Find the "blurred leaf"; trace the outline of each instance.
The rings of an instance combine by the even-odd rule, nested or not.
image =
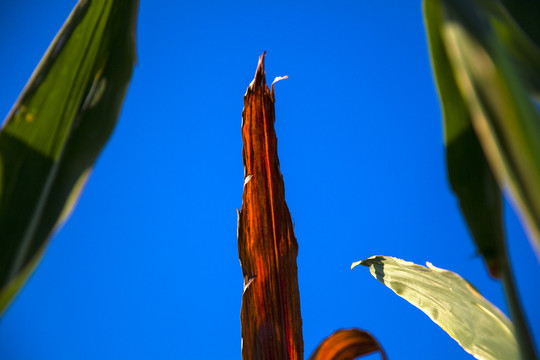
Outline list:
[[[501,2],[515,21],[515,25],[520,27],[536,44],[538,46],[540,46],[540,21],[538,21],[538,14],[540,14],[540,0],[501,0]]]
[[[350,360],[379,351],[380,351],[382,360],[387,360],[386,354],[375,338],[368,332],[357,329],[345,329],[341,330],[338,330],[322,341],[308,360]]]
[[[464,348],[469,353],[479,359],[519,359],[521,355],[515,338],[513,325],[503,313],[484,298],[466,281],[455,273],[435,267],[428,262],[426,267],[392,257],[374,256],[353,264],[352,268],[360,264],[369,267],[373,276],[400,296],[424,312]]]
[[[449,182],[459,201],[460,207],[470,229],[479,252],[484,257],[490,273],[494,277],[499,277],[501,265],[504,255],[504,233],[502,215],[502,200],[500,191],[477,137],[474,131],[468,109],[459,91],[443,41],[441,33],[443,25],[439,1],[424,1],[424,7],[426,26],[429,42],[432,64],[442,106],[443,112],[447,167]]]
[[[249,86],[244,97],[244,109],[242,115],[242,126],[244,177],[244,189],[242,207],[238,214],[238,251],[244,279],[244,288],[241,311],[242,337],[242,358],[246,360],[303,359],[302,324],[296,262],[298,246],[294,233],[290,214],[285,199],[284,182],[280,171],[277,150],[277,141],[274,125],[275,118],[274,105],[274,88],[270,91],[265,82],[264,54],[260,57],[254,80]]]
[[[480,251],[485,258],[491,274],[502,279],[522,354],[526,358],[536,358],[534,344],[517,295],[505,245],[502,227],[500,199],[485,160],[479,150],[479,143],[500,188],[508,192],[527,230],[537,256],[540,257],[540,189],[537,185],[540,180],[540,122],[538,97],[540,92],[540,27],[536,19],[534,25],[526,22],[537,18],[540,7],[538,0],[495,1],[483,0],[425,0],[426,25],[428,30],[433,64],[444,109],[449,177],[453,189],[459,197],[461,207]]]
[[[4,310],[35,267],[43,252],[48,239],[67,217],[75,203],[97,157],[113,130],[130,80],[135,59],[135,35],[138,1],[88,1],[79,2],[51,44],[5,121],[0,136],[0,313]]]
[[[540,86],[540,51],[533,40],[518,26],[505,8],[499,2],[455,0],[457,1],[440,1],[440,38],[448,55],[455,80],[461,95],[466,103],[473,127],[481,145],[501,187],[507,188],[525,223],[538,255],[540,247],[540,157],[540,118],[534,100]]]

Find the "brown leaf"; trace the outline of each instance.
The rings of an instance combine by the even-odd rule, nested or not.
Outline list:
[[[368,332],[357,329],[347,329],[343,330],[338,330],[321,342],[309,359],[310,360],[351,360],[361,356],[367,355],[377,351],[380,351],[383,360],[387,359],[384,351],[375,338]]]
[[[296,263],[298,248],[289,211],[285,201],[283,178],[280,171],[277,153],[277,141],[274,126],[274,90],[270,91],[266,84],[263,53],[259,60],[254,80],[249,86],[244,97],[244,109],[242,115],[243,158],[244,166],[244,188],[242,208],[238,215],[238,250],[244,278],[244,289],[241,312],[242,336],[242,359],[303,359],[302,325]]]

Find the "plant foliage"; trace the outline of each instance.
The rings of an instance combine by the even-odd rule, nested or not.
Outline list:
[[[478,359],[492,360],[499,359],[516,359],[520,358],[519,348],[514,333],[514,328],[511,322],[503,313],[484,298],[466,281],[455,273],[434,267],[429,262],[427,268],[413,263],[390,257],[380,256],[374,256],[353,264],[352,268],[358,265],[368,266],[373,276],[400,296],[424,312],[437,324],[443,329],[467,351]]]
[[[6,307],[38,263],[50,236],[65,220],[71,211],[90,173],[93,164],[114,129],[130,79],[135,59],[135,31],[138,4],[137,0],[124,1],[80,1],[75,7],[68,19],[51,44],[4,122],[0,135],[0,243],[0,312],[4,311]]]

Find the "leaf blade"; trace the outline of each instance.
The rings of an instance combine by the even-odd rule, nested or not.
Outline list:
[[[425,313],[438,325],[460,344],[464,350],[479,359],[520,359],[520,353],[513,325],[503,313],[484,298],[465,280],[458,275],[447,270],[437,268],[428,263],[428,268],[396,258],[381,256],[373,256],[360,262],[360,264],[369,267],[372,275],[398,295]]]
[[[241,209],[238,213],[238,251],[244,279],[241,313],[242,335],[242,359],[303,359],[302,324],[296,262],[298,247],[285,197],[283,178],[280,171],[277,153],[277,140],[274,127],[274,90],[270,91],[266,84],[263,53],[259,60],[255,76],[244,97],[244,109],[242,115],[242,129],[244,172],[244,190]]]
[[[432,66],[443,111],[444,137],[446,149],[447,172],[451,188],[458,199],[460,208],[469,228],[479,252],[485,261],[491,276],[499,278],[504,257],[504,232],[502,214],[502,198],[498,185],[474,130],[468,108],[460,93],[448,55],[444,45],[442,30],[443,22],[440,2],[436,0],[425,0],[424,5],[424,13]]]
[[[509,16],[505,8],[498,3],[479,1],[460,1],[442,1],[442,38],[450,60],[459,90],[468,107],[473,126],[491,167],[501,188],[507,189],[526,227],[537,256],[540,256],[540,192],[537,185],[540,181],[540,143],[537,135],[540,131],[540,117],[533,98],[540,88],[540,49],[536,45]]]
[[[67,216],[76,201],[93,164],[114,128],[131,76],[135,59],[135,27],[137,15],[138,0],[124,1],[82,1],[77,4],[64,25],[53,41],[4,122],[0,135],[0,261],[0,314],[4,310],[33,270],[43,253],[48,239]]]

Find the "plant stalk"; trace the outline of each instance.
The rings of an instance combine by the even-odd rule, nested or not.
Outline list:
[[[522,308],[513,274],[507,249],[505,244],[502,259],[500,266],[500,276],[503,286],[507,303],[515,330],[518,343],[521,351],[522,359],[527,360],[538,360],[537,354],[527,321]]]

